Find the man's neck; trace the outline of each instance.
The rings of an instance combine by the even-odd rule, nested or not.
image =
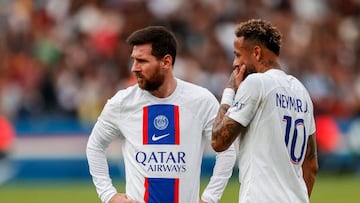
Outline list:
[[[156,90],[150,92],[150,94],[156,97],[161,98],[166,98],[170,96],[175,90],[177,86],[177,82],[175,77],[172,77],[167,80],[164,81],[163,85],[162,85]]]
[[[257,72],[265,72],[270,69],[280,69],[281,67],[277,56],[274,56],[270,55],[269,57],[265,57],[260,63],[261,63],[261,67],[262,67],[260,71]]]

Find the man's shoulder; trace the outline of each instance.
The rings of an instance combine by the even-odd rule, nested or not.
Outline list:
[[[208,89],[204,87],[197,84],[182,80],[178,79],[180,85],[182,85],[184,90],[187,92],[197,95],[213,95]]]
[[[184,103],[190,104],[189,108],[193,108],[198,111],[202,111],[202,112],[206,111],[210,111],[213,107],[217,110],[219,103],[217,99],[213,93],[212,93],[206,88],[196,84],[184,81],[182,90],[180,94],[181,94],[181,101]]]
[[[118,90],[110,99],[110,100],[118,102],[124,100],[131,100],[131,98],[135,98],[136,97],[141,93],[141,89],[139,88],[137,84],[135,85],[129,86],[123,89]]]

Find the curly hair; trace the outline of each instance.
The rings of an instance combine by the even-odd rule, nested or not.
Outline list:
[[[236,37],[244,37],[244,40],[250,41],[256,43],[263,45],[278,56],[280,54],[281,40],[281,34],[277,28],[275,27],[269,22],[259,19],[251,19],[249,20],[241,23],[236,26],[235,33]]]

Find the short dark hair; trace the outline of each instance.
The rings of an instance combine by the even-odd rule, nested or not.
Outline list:
[[[152,46],[152,55],[159,59],[163,58],[165,55],[169,54],[171,55],[173,60],[172,63],[174,65],[176,57],[177,47],[177,42],[175,36],[171,31],[166,28],[162,26],[149,26],[142,29],[138,30],[134,32],[127,38],[126,42],[132,46],[137,45],[148,44],[149,42]]]
[[[246,40],[254,42],[263,45],[278,56],[279,56],[280,52],[281,42],[281,34],[277,28],[275,27],[269,22],[259,19],[251,19],[249,20],[241,23],[236,26],[235,33],[236,37],[244,37],[244,40]]]

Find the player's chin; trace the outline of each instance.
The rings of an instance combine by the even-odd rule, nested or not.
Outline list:
[[[146,84],[145,80],[141,78],[137,78],[137,82],[139,87],[142,89],[144,89],[146,85]]]

